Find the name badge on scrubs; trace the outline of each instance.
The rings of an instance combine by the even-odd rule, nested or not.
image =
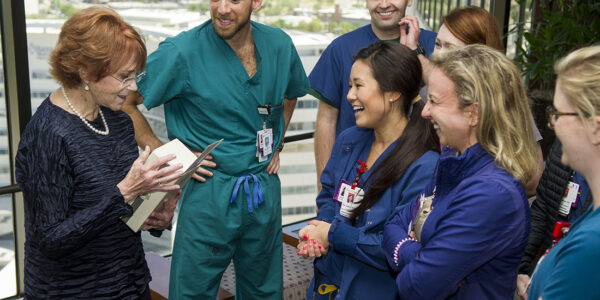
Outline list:
[[[257,148],[256,157],[258,158],[258,162],[263,162],[267,160],[269,155],[273,152],[273,128],[266,128],[266,118],[270,115],[270,111],[272,107],[277,107],[269,104],[265,105],[261,105],[257,106],[257,110],[259,115],[263,116],[263,129],[258,131],[257,130],[256,144]]]
[[[343,199],[345,196],[345,192],[348,187],[352,187],[351,186],[347,181],[342,179],[333,197],[333,200],[337,201],[338,203],[342,203]]]
[[[347,218],[350,218],[352,212],[355,208],[359,206],[364,196],[364,191],[359,187],[354,187],[344,180],[341,180],[340,184],[333,198],[335,200],[341,204],[340,211],[340,215],[341,215]]]
[[[567,188],[559,206],[559,214],[564,217],[568,216],[570,212],[571,207],[576,204],[576,202],[579,196],[580,190],[580,185],[573,182],[569,182]]]
[[[267,160],[269,155],[272,153],[273,143],[273,132],[272,128],[267,128],[262,130],[257,131],[257,136],[256,140],[257,150],[256,156],[258,157],[258,162],[262,162]]]
[[[364,196],[364,190],[358,187],[353,188],[355,189],[350,188],[347,192],[345,197],[341,204],[340,211],[340,215],[345,217],[349,219],[351,217],[352,213],[360,204]]]

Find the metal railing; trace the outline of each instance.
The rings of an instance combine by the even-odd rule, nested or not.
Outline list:
[[[310,132],[306,133],[289,136],[284,137],[284,142],[287,143],[291,143],[293,142],[305,140],[313,138],[314,134],[314,132]],[[9,185],[1,187],[0,188],[0,196],[8,194],[12,194],[16,193],[21,192],[21,191],[20,187],[16,184],[11,184],[13,185]]]

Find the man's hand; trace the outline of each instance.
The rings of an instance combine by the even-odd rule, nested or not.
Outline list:
[[[280,156],[279,158],[280,151],[275,150],[273,153],[273,156],[267,167],[267,171],[269,175],[276,174],[278,171],[280,167]]]
[[[400,28],[400,43],[408,47],[409,49],[413,50],[417,49],[417,47],[420,35],[420,30],[418,18],[414,16],[406,16],[400,20],[398,24]],[[406,29],[408,25],[408,34]]]
[[[177,203],[181,195],[181,190],[177,195],[171,199],[165,199],[163,203],[153,212],[150,215],[146,221],[143,230],[147,230],[152,229],[162,230],[170,228],[172,220],[174,215],[174,211],[177,205]]]
[[[201,163],[201,167],[199,167],[193,175],[194,176],[191,177],[200,182],[206,182],[206,177],[211,177],[213,176],[213,172],[202,167],[203,166],[211,168],[215,168],[216,167],[216,163],[211,159],[213,159],[212,155],[208,155]],[[198,158],[201,154],[201,152],[194,152],[194,153]]]

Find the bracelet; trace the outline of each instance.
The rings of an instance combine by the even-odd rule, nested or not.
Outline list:
[[[419,43],[417,44],[417,48],[412,51],[417,55],[425,55],[426,53],[426,52],[423,46]]]
[[[402,239],[396,246],[393,253],[394,257],[394,262],[397,267],[398,265],[398,253],[400,248],[405,242],[410,241],[417,241],[411,237],[407,237],[407,238]]]
[[[284,147],[284,143],[283,139],[282,139],[279,145],[276,149],[275,151],[279,151],[280,152],[282,151]]]

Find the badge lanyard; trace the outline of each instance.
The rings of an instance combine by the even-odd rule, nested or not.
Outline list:
[[[262,129],[257,131],[257,135],[256,144],[257,148],[256,157],[258,158],[258,162],[262,162],[267,161],[269,156],[273,151],[273,128],[267,128],[267,119],[271,113],[271,108],[279,107],[282,104],[274,105],[268,104],[266,105],[261,105],[257,106],[257,110],[259,115],[263,117],[263,124]]]
[[[365,172],[365,162],[360,160],[358,160],[357,169],[357,175],[351,187],[353,189],[354,189],[358,186],[360,179],[361,175]]]
[[[364,196],[364,192],[361,188],[357,188],[359,184],[361,175],[365,173],[365,169],[366,169],[364,161],[358,160],[356,167],[356,176],[351,186],[349,183],[342,179],[334,197],[334,201],[335,200],[340,203],[340,215],[347,218],[351,218],[353,212],[360,204]]]
[[[360,179],[361,175],[365,172],[365,162],[358,160],[356,170],[357,170],[357,174],[354,181],[353,181],[352,185],[344,179],[341,180],[335,193],[333,199],[340,203],[345,201],[348,193],[352,193],[352,194],[356,195],[360,192],[360,188],[357,189]]]

